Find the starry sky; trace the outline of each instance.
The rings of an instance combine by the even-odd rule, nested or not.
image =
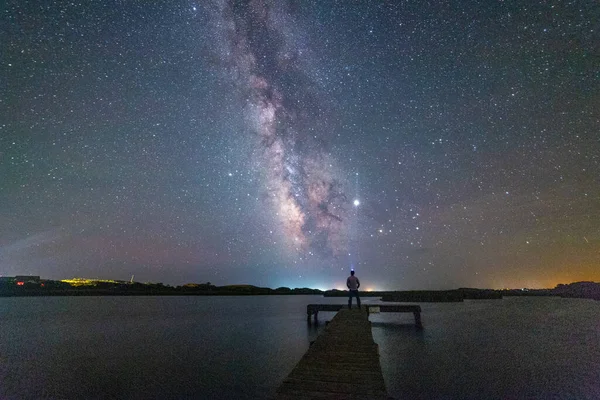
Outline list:
[[[600,5],[595,1],[366,1],[268,0],[76,1],[6,0],[0,10],[0,275],[32,274],[51,279],[75,277],[125,279],[172,284],[208,281],[218,285],[242,283],[273,287],[342,288],[352,267],[366,289],[446,289],[460,287],[547,287],[579,280],[600,280]]]

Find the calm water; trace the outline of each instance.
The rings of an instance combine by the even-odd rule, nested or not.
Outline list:
[[[315,296],[265,296],[261,297],[114,297],[0,298],[0,399],[77,398],[137,398],[141,399],[194,398],[231,398],[236,399],[269,398],[298,361],[322,328],[307,327],[304,307],[311,302],[344,302],[340,299]],[[414,328],[411,314],[372,315],[374,339],[380,345],[381,363],[389,393],[396,398],[451,399],[600,399],[600,301],[547,298],[508,298],[499,300],[443,304],[422,304],[425,329],[420,332]],[[333,313],[322,313],[323,320],[332,318]]]

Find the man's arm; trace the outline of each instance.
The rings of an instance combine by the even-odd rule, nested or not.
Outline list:
[[[350,288],[350,278],[347,278],[347,287]]]
[[[357,290],[360,286],[360,282],[358,278],[356,279],[357,283]]]

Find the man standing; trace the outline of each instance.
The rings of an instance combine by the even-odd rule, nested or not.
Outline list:
[[[360,283],[359,279],[355,276],[354,277],[355,273],[354,270],[351,270],[351,274],[347,279],[347,286],[349,290],[349,296],[348,305],[349,309],[351,309],[352,303],[352,297],[355,296],[357,301],[358,308],[360,309],[361,303],[360,304],[360,299],[358,293],[358,288],[360,287]]]

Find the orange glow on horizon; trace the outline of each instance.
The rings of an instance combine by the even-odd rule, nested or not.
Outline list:
[[[523,288],[536,289],[551,289],[560,284],[567,284],[584,281],[595,282],[600,282],[600,276],[593,276],[586,274],[575,274],[570,272],[566,272],[556,275],[542,278],[520,279],[511,280],[507,279],[497,280],[491,285],[491,289],[519,289]]]

